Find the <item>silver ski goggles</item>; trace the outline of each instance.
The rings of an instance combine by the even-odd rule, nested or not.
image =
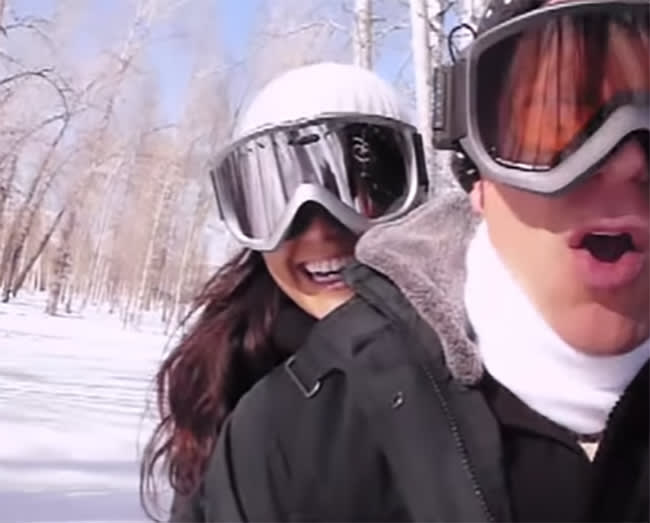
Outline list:
[[[611,1],[591,0],[555,3],[513,18],[488,30],[476,38],[456,63],[437,68],[435,75],[434,141],[437,148],[463,150],[476,166],[481,176],[519,188],[542,194],[558,193],[594,172],[619,144],[629,138],[639,139],[647,150],[650,125],[650,56],[649,33],[650,3],[646,0],[627,0]]]
[[[291,234],[294,220],[304,204],[311,202],[318,204],[343,225],[359,235],[372,225],[393,219],[404,214],[418,203],[426,193],[427,179],[423,165],[421,137],[413,126],[389,118],[361,115],[333,115],[311,120],[267,128],[231,143],[218,158],[211,175],[220,215],[238,242],[252,249],[263,251],[273,250]]]

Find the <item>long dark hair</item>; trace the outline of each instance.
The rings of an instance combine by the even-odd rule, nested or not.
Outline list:
[[[140,471],[140,498],[145,511],[153,520],[152,509],[157,508],[156,470],[159,466],[166,470],[169,483],[175,492],[182,496],[190,496],[197,488],[224,421],[242,395],[259,379],[287,356],[269,342],[273,323],[284,295],[274,282],[259,251],[243,250],[222,267],[207,283],[194,303],[193,310],[201,314],[179,343],[164,360],[155,377],[157,409],[160,420],[144,450]]]

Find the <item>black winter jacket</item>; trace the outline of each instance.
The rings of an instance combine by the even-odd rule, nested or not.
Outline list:
[[[400,233],[400,223],[393,224],[395,234],[376,248],[374,230],[362,239],[357,256],[369,266],[355,265],[347,275],[358,296],[319,322],[312,330],[304,347],[245,395],[225,427],[201,487],[194,499],[174,515],[174,520],[231,521],[516,521],[567,520],[602,521],[648,521],[648,373],[647,364],[616,407],[594,464],[590,463],[567,434],[526,407],[485,376],[462,312],[464,252],[473,227],[465,197],[445,202],[441,209],[428,206],[409,217],[409,238]],[[434,259],[426,245],[435,229],[446,231],[449,239],[438,243]],[[576,504],[553,513],[553,504],[570,504],[574,496]],[[576,482],[573,497],[562,492]],[[514,424],[507,418],[519,410]]]

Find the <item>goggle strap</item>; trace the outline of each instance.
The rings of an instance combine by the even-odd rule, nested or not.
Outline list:
[[[462,99],[465,93],[465,72],[466,64],[465,60],[461,60],[451,65],[442,65],[435,68],[433,76],[433,136],[434,148],[445,150],[456,149],[459,140],[466,134],[465,115],[465,106]]]

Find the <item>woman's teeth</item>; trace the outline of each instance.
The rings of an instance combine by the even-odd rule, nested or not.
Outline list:
[[[341,279],[341,270],[354,259],[350,256],[347,256],[309,262],[305,263],[304,266],[305,270],[313,280],[319,283],[330,283],[338,281]]]

